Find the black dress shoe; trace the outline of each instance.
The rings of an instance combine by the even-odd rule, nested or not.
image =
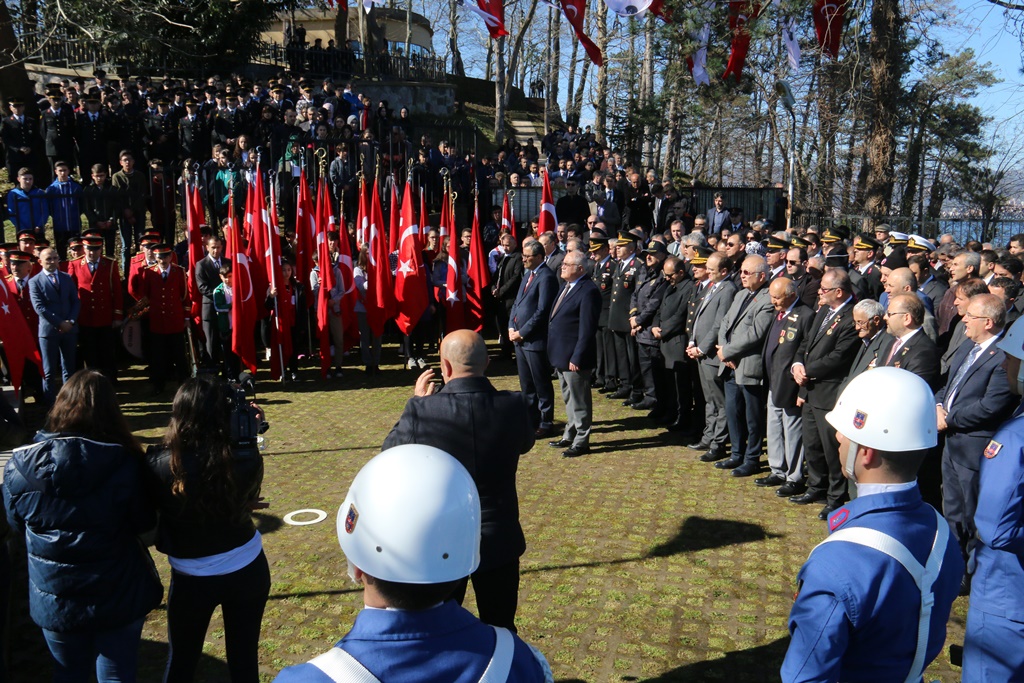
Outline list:
[[[642,410],[649,411],[653,409],[657,406],[657,402],[655,399],[648,397],[643,397],[638,401],[634,401],[631,407],[635,410]]]
[[[572,441],[563,438],[555,441],[550,441],[548,445],[554,448],[565,448],[572,445]]]
[[[543,427],[535,430],[535,437],[538,439],[542,439],[550,437],[557,433],[553,427]]]
[[[775,492],[778,497],[789,497],[802,494],[806,491],[806,487],[804,484],[795,482],[787,482]]]
[[[830,515],[836,511],[840,506],[838,505],[826,504],[819,513],[818,516],[819,520],[827,521]]]
[[[755,480],[755,485],[759,487],[769,487],[780,486],[786,483],[785,479],[773,473],[767,477],[761,478]]]
[[[760,472],[760,466],[757,464],[745,464],[732,470],[731,475],[734,477],[746,477],[755,475]]]
[[[715,467],[721,469],[731,470],[739,467],[744,463],[742,458],[731,457],[726,460],[716,462]]]
[[[569,458],[575,458],[587,454],[590,450],[588,446],[571,446],[562,452],[562,457]]]
[[[826,499],[826,496],[824,492],[816,492],[808,491],[800,495],[795,496],[789,499],[791,503],[802,505],[810,504],[822,501]]]
[[[702,462],[715,462],[729,457],[729,455],[722,451],[710,450],[698,458]]]
[[[702,438],[695,437],[694,441],[685,447],[695,450],[708,450],[710,447],[710,443],[706,441]]]
[[[597,391],[602,394],[612,393],[612,392],[616,391],[616,387],[612,386],[602,385],[597,388]]]
[[[629,387],[620,388],[613,393],[608,396],[611,400],[617,400],[626,399],[630,397],[632,391]]]

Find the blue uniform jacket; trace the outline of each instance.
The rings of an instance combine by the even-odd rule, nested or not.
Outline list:
[[[423,683],[441,681],[452,683],[478,683],[493,653],[496,639],[494,631],[452,600],[424,611],[364,609],[357,616],[352,629],[336,646],[348,652],[379,680],[388,683]],[[546,679],[541,665],[525,642],[515,636],[515,648],[512,667],[508,679],[509,683],[542,682]],[[283,669],[275,679],[275,683],[331,683],[331,679],[312,664],[307,663]]]
[[[978,506],[975,515],[975,521],[979,543],[975,549],[976,568],[972,581],[970,607],[986,613],[1024,623],[1024,519],[1024,417],[1019,415],[1005,423],[997,432],[985,450],[981,462]]]
[[[876,550],[844,541],[825,544],[813,551],[798,575],[799,591],[790,614],[789,627],[792,639],[781,670],[783,682],[823,681],[904,682],[913,661],[916,647],[921,595],[912,577],[897,561]],[[932,507],[924,503],[917,487],[909,490],[858,497],[839,510],[830,519],[831,532],[844,527],[867,527],[887,534],[904,544],[919,562],[926,563],[936,533],[936,516]],[[951,605],[957,596],[964,568],[957,542],[950,537],[938,579],[934,583],[935,602],[931,616],[926,663],[933,661],[943,647]],[[950,533],[947,525],[941,531]]]

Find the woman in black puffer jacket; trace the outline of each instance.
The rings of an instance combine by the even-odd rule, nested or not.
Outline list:
[[[149,503],[143,489],[144,464],[141,449],[126,425],[110,381],[96,371],[81,371],[72,376],[59,392],[43,431],[36,434],[35,444],[17,449],[4,470],[3,497],[8,519],[15,532],[24,534],[28,556],[29,603],[32,620],[41,627],[55,662],[54,681],[88,681],[95,666],[97,681],[135,681],[139,643],[146,614],[160,603],[163,589],[149,553],[137,537],[156,524],[155,510]]]

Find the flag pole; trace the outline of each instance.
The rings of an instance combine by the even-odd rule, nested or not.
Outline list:
[[[280,294],[277,281],[278,264],[274,262],[274,259],[280,260],[277,255],[281,248],[279,239],[276,233],[275,226],[277,219],[276,191],[275,187],[276,173],[272,170],[268,170],[268,183],[270,190],[268,219],[266,227],[268,236],[268,247],[271,259],[271,285],[275,292],[274,302],[275,320],[275,326],[278,332],[278,353],[281,367],[280,382],[285,383],[285,360],[283,354],[282,336],[284,332],[281,322]],[[261,154],[257,151],[257,180],[262,183],[262,177],[260,171]],[[276,250],[273,245],[273,240],[278,240]]]

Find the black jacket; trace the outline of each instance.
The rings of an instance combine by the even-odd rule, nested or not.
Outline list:
[[[840,386],[847,375],[861,343],[853,321],[853,301],[844,305],[819,335],[818,331],[829,309],[826,305],[816,312],[810,331],[801,344],[793,362],[803,362],[809,382],[800,389],[800,395],[817,409],[833,409],[837,398]]]
[[[810,332],[815,316],[814,311],[799,300],[781,321],[773,320],[765,341],[764,353],[765,371],[774,406],[781,408],[795,408],[799,388],[792,376],[791,365],[801,343]]]
[[[530,451],[534,444],[534,434],[525,400],[520,392],[497,391],[486,377],[452,379],[435,395],[410,398],[402,415],[383,443],[382,449],[407,444],[429,445],[448,452],[467,468],[478,488],[482,510],[481,571],[498,567],[520,557],[525,551],[525,538],[520,525],[516,479],[519,456]]]

